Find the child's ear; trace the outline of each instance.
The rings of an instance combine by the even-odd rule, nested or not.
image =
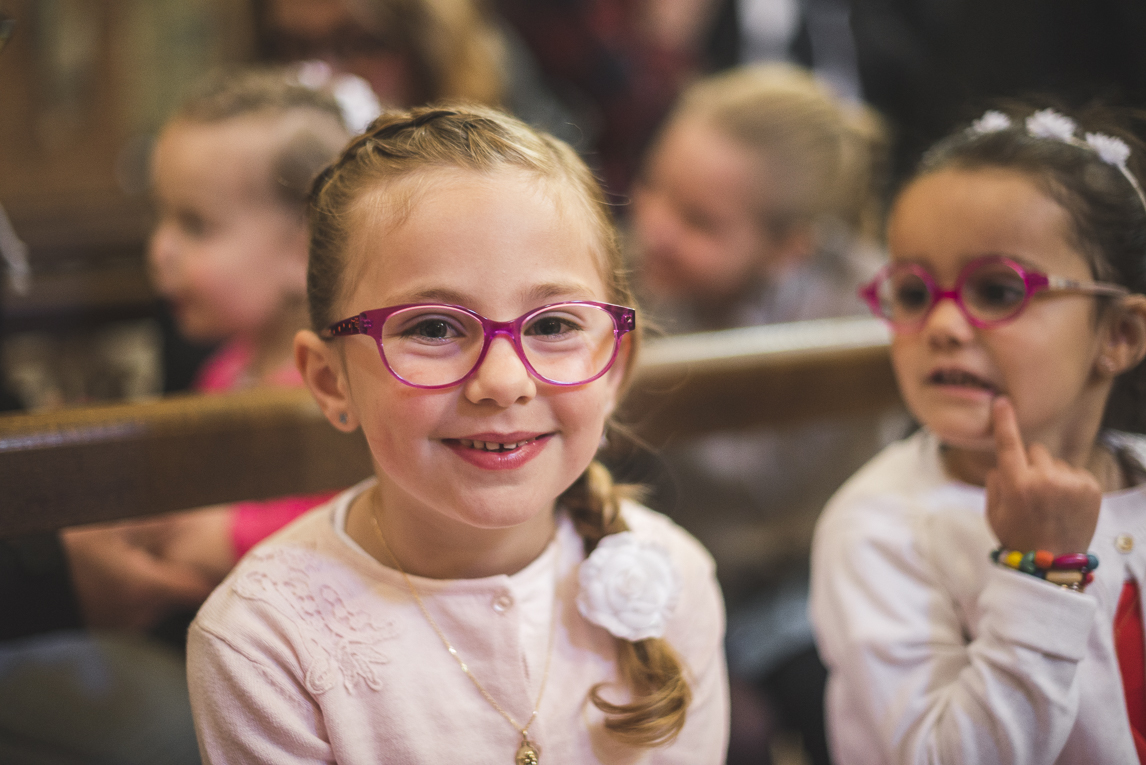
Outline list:
[[[325,416],[335,428],[344,432],[350,432],[359,427],[349,394],[349,389],[342,360],[333,344],[325,342],[311,330],[301,330],[294,337],[294,350],[296,365],[302,377]]]
[[[1146,296],[1139,294],[1133,294],[1123,298],[1117,307],[1113,308],[1103,348],[1097,361],[1098,374],[1114,377],[1136,366],[1146,355]]]

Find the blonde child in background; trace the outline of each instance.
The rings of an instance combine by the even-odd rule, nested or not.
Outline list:
[[[159,220],[150,251],[158,289],[171,300],[181,328],[192,338],[227,342],[198,380],[199,390],[214,391],[269,384],[302,385],[293,364],[292,335],[305,324],[306,194],[310,179],[335,155],[348,137],[333,99],[292,83],[286,72],[228,72],[206,83],[162,131],[154,161]],[[0,657],[0,762],[198,763],[182,650],[143,633],[176,624],[165,620],[199,606],[246,546],[322,499],[296,499],[262,505],[250,503],[114,524],[65,529],[60,534],[67,555],[66,568],[84,630],[58,631],[4,644]],[[32,548],[34,563],[44,553]]]
[[[337,101],[329,94],[300,85],[289,69],[222,72],[202,83],[161,131],[153,157],[153,182],[158,218],[148,252],[155,287],[169,303],[180,331],[192,341],[224,343],[200,370],[192,388],[200,392],[216,393],[262,386],[291,387],[303,385],[293,360],[293,335],[307,324],[305,296],[307,246],[306,195],[311,181],[349,139]],[[196,563],[217,582],[255,542],[330,496],[326,494],[264,502],[240,503],[185,515],[166,552],[169,558]]]
[[[878,228],[888,144],[882,121],[871,108],[842,100],[808,70],[776,63],[740,67],[696,82],[682,95],[644,162],[633,195],[633,247],[641,295],[657,311],[656,318],[675,334],[863,313],[854,288],[880,265]]]
[[[856,288],[877,270],[883,259],[878,243],[888,138],[875,111],[839,97],[810,71],[788,64],[762,64],[736,68],[696,82],[685,92],[646,159],[632,202],[634,277],[643,306],[672,334],[864,314]],[[732,720],[729,763],[758,762],[786,730],[797,732],[812,764],[829,761],[823,730],[823,668],[815,654],[812,631],[806,615],[808,555],[815,518],[835,489],[883,445],[884,423],[878,414],[866,418],[715,433],[669,445],[658,455],[668,469],[649,468],[657,477],[649,500],[695,534],[715,556],[729,612],[728,657],[732,682]]]
[[[1077,123],[1056,111],[1023,111],[990,113],[933,148],[894,204],[887,231],[891,262],[864,290],[873,310],[892,325],[891,356],[902,395],[923,429],[884,450],[840,489],[822,514],[814,539],[811,611],[822,655],[830,671],[826,708],[835,759],[848,763],[1146,763],[1141,584],[1146,576],[1146,450],[1142,360],[1146,350],[1146,201],[1142,191],[1144,148],[1100,119]]]
[[[190,629],[188,681],[205,762],[374,762],[573,763],[590,762],[721,763],[727,735],[722,605],[710,557],[692,538],[664,518],[626,499],[594,456],[635,359],[638,331],[607,205],[594,177],[568,146],[496,111],[474,108],[418,109],[384,115],[348,147],[312,190],[309,298],[313,327],[295,338],[298,366],[329,421],[343,432],[363,428],[377,475],[300,519],[253,550],[206,603]]]
[[[209,391],[269,384],[302,384],[292,359],[293,334],[306,323],[305,286],[307,239],[305,200],[310,180],[331,160],[348,138],[335,99],[292,81],[288,70],[251,70],[221,73],[203,82],[162,129],[152,159],[153,190],[158,216],[148,252],[155,287],[170,304],[181,332],[193,341],[226,343],[197,379],[196,388]]]

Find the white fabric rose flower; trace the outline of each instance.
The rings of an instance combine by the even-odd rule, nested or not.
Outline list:
[[[590,622],[606,629],[614,636],[631,641],[664,636],[667,619],[675,607],[681,591],[681,579],[667,550],[655,542],[639,540],[631,531],[605,536],[590,556],[580,565],[579,576],[580,588],[577,599],[578,611]]]
[[[1131,151],[1128,145],[1122,140],[1116,137],[1098,133],[1087,133],[1085,137],[1087,143],[1099,156],[1105,162],[1119,168],[1124,168],[1129,158]]]
[[[978,119],[973,122],[971,128],[973,133],[980,134],[984,134],[1002,131],[1011,127],[1011,119],[1005,114],[995,110],[988,110]]]
[[[1070,118],[1052,109],[1042,109],[1029,116],[1026,121],[1026,128],[1029,134],[1035,137],[1056,139],[1068,143],[1072,142],[1076,128],[1076,123]]]

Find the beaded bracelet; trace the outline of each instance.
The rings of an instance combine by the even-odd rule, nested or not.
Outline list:
[[[1099,565],[1098,558],[1092,553],[1068,553],[1057,557],[1045,550],[1022,553],[1001,547],[990,553],[993,562],[1042,579],[1065,588],[1081,592],[1094,578],[1093,572]]]

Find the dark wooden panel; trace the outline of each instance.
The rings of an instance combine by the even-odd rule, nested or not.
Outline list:
[[[839,319],[776,325],[663,338],[648,343],[633,386],[618,417],[651,445],[660,446],[674,439],[720,430],[735,430],[831,418],[901,406],[887,350],[887,332],[881,324],[872,319]]]
[[[361,434],[346,436],[331,428],[304,390],[265,390],[223,396],[179,397],[156,401],[0,417],[0,536],[232,501],[299,494],[345,487],[369,474],[372,466]],[[704,432],[835,417],[898,405],[882,327],[871,320],[842,320],[767,327],[659,339],[648,343],[620,418],[653,445]]]
[[[362,435],[344,436],[327,423],[305,390],[266,390],[224,396],[178,397],[153,402],[66,410],[54,413],[0,417],[0,534],[9,535],[231,501],[308,493],[341,488],[367,476],[372,468]]]

